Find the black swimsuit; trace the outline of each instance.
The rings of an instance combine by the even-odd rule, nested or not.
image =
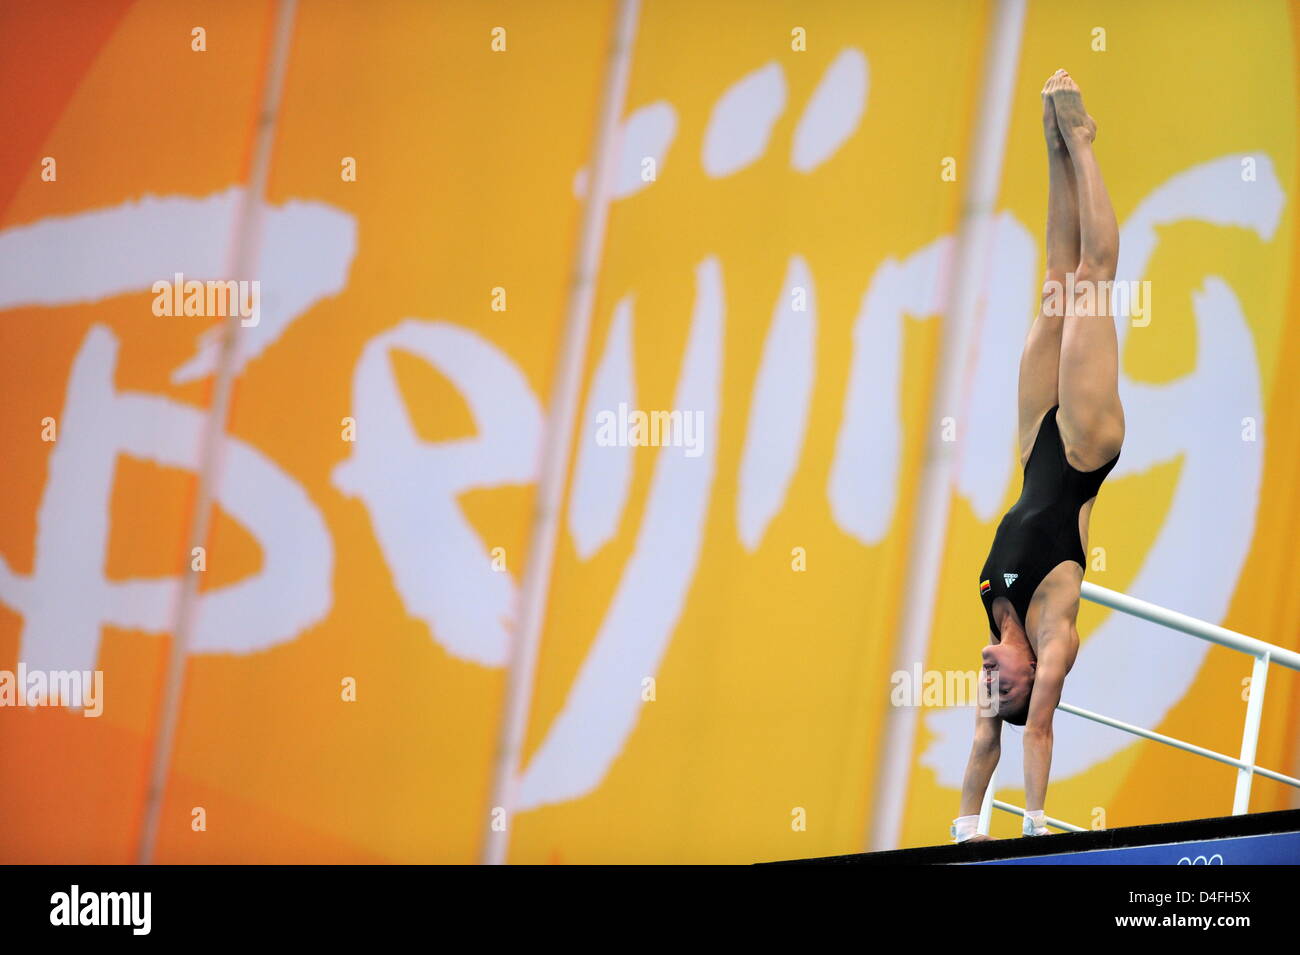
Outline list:
[[[1052,407],[1043,418],[1024,471],[1021,495],[999,524],[990,551],[980,575],[980,591],[993,635],[1001,635],[991,609],[996,597],[1006,597],[1018,613],[1022,627],[1027,625],[1028,606],[1039,584],[1060,563],[1072,560],[1084,568],[1085,560],[1079,529],[1079,509],[1097,494],[1099,488],[1118,460],[1119,454],[1095,470],[1083,472],[1068,464],[1056,419],[1059,406]]]

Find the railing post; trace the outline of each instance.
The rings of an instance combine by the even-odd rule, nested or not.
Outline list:
[[[1261,723],[1263,703],[1269,666],[1270,654],[1266,652],[1254,659],[1250,684],[1248,702],[1240,754],[1240,761],[1249,767],[1238,769],[1233,808],[1234,816],[1249,812],[1249,806],[1258,738]]]
[[[988,782],[979,815],[978,830],[980,834],[988,835],[991,827],[991,816],[997,781],[997,767],[995,766]]]

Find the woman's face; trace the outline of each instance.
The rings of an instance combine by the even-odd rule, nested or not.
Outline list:
[[[1032,689],[1036,665],[1027,648],[1014,647],[1003,644],[990,644],[982,650],[983,680],[990,693],[996,686],[996,704],[998,714],[1013,722],[1024,723],[1018,717],[1026,713]]]

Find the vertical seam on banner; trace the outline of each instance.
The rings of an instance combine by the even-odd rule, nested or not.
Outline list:
[[[190,561],[193,549],[207,544],[228,423],[231,395],[236,373],[241,316],[237,312],[227,317],[222,328],[211,402],[204,429],[198,465],[198,485],[180,591],[166,668],[138,851],[138,862],[149,864],[155,852],[161,813],[171,762],[183,688],[185,668],[196,619],[199,578]],[[251,275],[257,263],[272,149],[292,36],[296,0],[278,0],[263,95],[256,121],[256,131],[248,182],[242,196],[234,226],[230,276],[237,279]]]
[[[985,67],[974,117],[973,153],[969,170],[970,182],[959,230],[940,357],[926,426],[920,490],[913,519],[906,574],[900,638],[895,654],[895,670],[909,669],[927,653],[944,553],[954,473],[966,428],[959,428],[956,442],[939,441],[930,421],[966,407],[970,383],[969,371],[985,283],[994,209],[998,198],[1025,21],[1027,0],[998,0],[984,52]],[[896,849],[900,837],[919,715],[916,707],[888,707],[884,720],[868,848],[875,850]]]
[[[507,679],[501,727],[493,766],[482,859],[485,864],[504,864],[507,857],[510,825],[518,789],[518,773],[530,709],[568,471],[608,215],[612,180],[621,149],[619,127],[625,106],[640,0],[620,0],[607,60],[606,77],[592,159],[562,342],[543,437],[539,481],[530,546],[525,561],[517,623],[507,664]],[[494,829],[494,812],[504,810],[505,828]]]

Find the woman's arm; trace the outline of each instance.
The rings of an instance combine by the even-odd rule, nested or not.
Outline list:
[[[1043,810],[1049,777],[1053,743],[1052,720],[1061,696],[1065,676],[1068,670],[1068,649],[1055,641],[1045,646],[1040,645],[1033,690],[1023,738],[1024,772],[1027,811]]]
[[[979,814],[986,789],[1000,758],[1000,742],[1001,718],[985,714],[982,707],[977,707],[975,736],[964,777],[959,816]]]

